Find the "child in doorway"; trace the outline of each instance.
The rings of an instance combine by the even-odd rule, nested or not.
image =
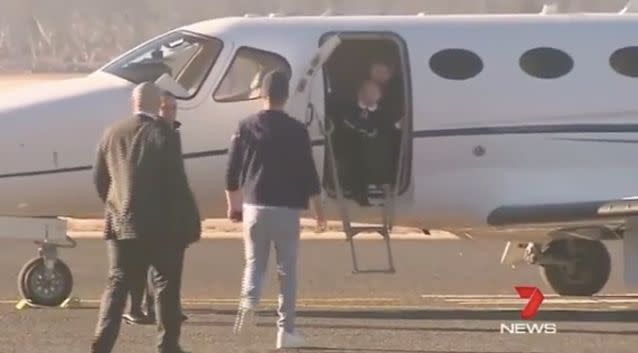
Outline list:
[[[344,119],[344,126],[348,131],[349,148],[348,161],[349,170],[347,174],[350,178],[348,183],[353,194],[353,199],[363,206],[369,206],[368,191],[371,186],[378,184],[386,166],[384,164],[385,160],[383,156],[388,154],[379,143],[378,139],[379,133],[379,127],[385,117],[383,113],[379,108],[379,102],[381,98],[381,87],[373,81],[367,80],[362,83],[358,92],[356,105],[350,108]]]

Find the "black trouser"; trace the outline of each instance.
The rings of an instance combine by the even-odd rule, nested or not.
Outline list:
[[[146,263],[143,270],[136,274],[140,277],[131,283],[131,287],[129,292],[131,301],[129,314],[134,315],[142,315],[144,310],[147,313],[154,313],[154,302],[151,297],[153,296],[152,287],[150,286],[152,279],[150,268],[150,264]],[[144,301],[145,310],[142,309]]]
[[[140,272],[144,273],[146,261],[151,264],[152,280],[159,334],[158,339],[158,353],[172,353],[178,350],[178,345],[181,328],[179,301],[179,270],[183,261],[184,250],[175,247],[157,244],[150,244],[136,240],[108,240],[107,249],[110,265],[107,286],[103,295],[96,330],[96,336],[92,346],[92,353],[110,353],[118,336],[127,295],[135,282],[139,282]]]
[[[338,171],[338,175],[343,187],[351,192],[351,197],[361,204],[367,202],[367,198],[368,184],[366,176],[363,143],[364,137],[356,132],[342,128],[344,130],[334,130],[338,133],[335,137],[335,156],[337,160]]]
[[[146,312],[146,314],[150,315],[155,316],[155,306],[153,286],[153,280],[152,273],[149,266],[147,273],[147,278],[142,282],[146,284],[146,288],[144,294],[144,301],[145,301],[144,305]],[[182,284],[178,283],[180,289]]]
[[[396,166],[399,159],[398,153],[395,153],[396,147],[395,136],[394,131],[380,130],[376,137],[363,139],[362,144],[362,150],[363,168],[365,176],[365,181],[370,184],[377,185],[394,184],[396,172]]]
[[[149,268],[146,280],[146,282],[142,281],[141,282],[146,284],[146,289],[145,293],[139,292],[139,297],[138,302],[141,308],[141,302],[143,296],[145,301],[144,306],[147,314],[155,316],[155,303],[153,291],[152,273]],[[182,279],[184,259],[184,255],[182,255],[182,261],[179,263],[177,271],[178,279],[178,287],[181,292],[182,284]],[[181,303],[181,294],[180,295],[180,312],[182,312]]]

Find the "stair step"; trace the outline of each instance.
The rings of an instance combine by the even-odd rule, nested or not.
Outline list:
[[[385,230],[385,227],[381,226],[351,226],[350,229],[358,231],[370,231]]]
[[[387,230],[382,227],[367,226],[359,226],[355,227],[350,227],[352,233],[351,235],[345,234],[348,236],[352,238],[353,238],[362,233],[376,233],[380,235],[378,236],[385,238],[386,233],[389,237],[390,235],[390,231],[389,229]]]

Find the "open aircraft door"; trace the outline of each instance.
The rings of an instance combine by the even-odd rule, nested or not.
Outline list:
[[[294,85],[294,90],[288,103],[287,110],[291,116],[303,119],[314,145],[322,141],[326,132],[321,120],[316,117],[322,117],[324,113],[323,98],[323,91],[320,89],[316,89],[320,83],[318,74],[324,64],[330,57],[337,47],[341,44],[341,40],[338,35],[334,35],[323,43],[307,64],[303,67],[299,69],[302,74]],[[320,156],[314,155],[321,158],[317,161],[323,161],[323,149]],[[315,104],[312,102],[320,102],[323,104]]]
[[[290,115],[302,120],[307,128],[313,147],[320,146],[324,146],[324,148],[313,148],[313,154],[319,175],[322,175],[322,170],[324,154],[328,148],[325,144],[326,140],[325,136],[330,133],[326,129],[321,118],[324,116],[323,91],[321,88],[321,76],[317,74],[320,73],[323,65],[330,57],[336,48],[341,44],[341,40],[338,35],[334,35],[323,43],[316,53],[309,60],[304,66],[297,70],[302,73],[296,82],[293,82],[293,91],[288,103],[287,110]]]

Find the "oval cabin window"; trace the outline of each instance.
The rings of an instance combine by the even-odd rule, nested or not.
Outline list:
[[[444,49],[434,54],[430,59],[429,63],[431,70],[439,76],[446,79],[453,80],[466,80],[477,76],[483,69],[483,61],[477,54],[471,51],[463,49]]]
[[[629,46],[631,47],[626,47],[616,50],[610,57],[609,61],[612,68],[618,73],[625,76],[631,77],[638,78],[638,46]]]
[[[542,79],[556,79],[569,73],[574,68],[574,61],[568,54],[561,50],[547,47],[540,47],[526,51],[520,58],[519,64],[522,70],[531,76]]]

